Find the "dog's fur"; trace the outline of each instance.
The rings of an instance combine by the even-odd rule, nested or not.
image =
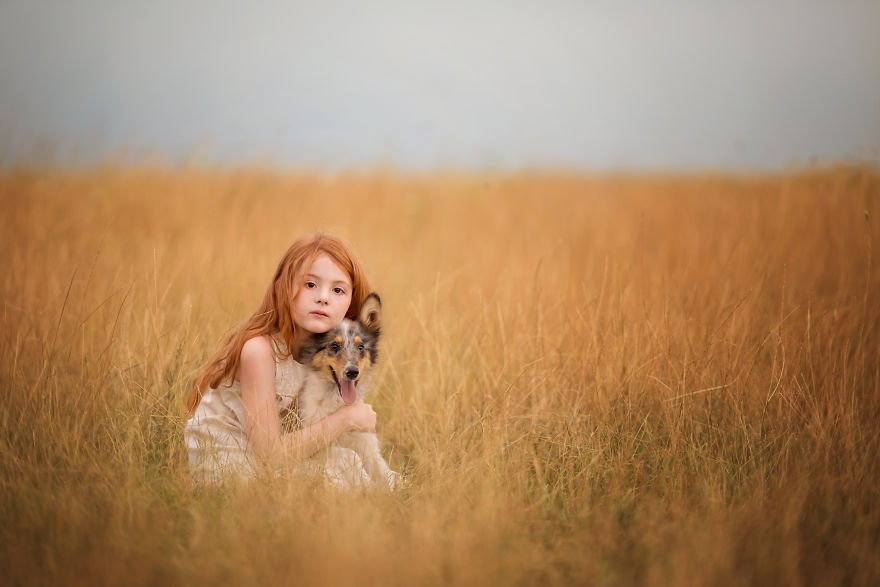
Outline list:
[[[381,330],[381,302],[378,294],[372,293],[364,300],[358,320],[345,319],[335,328],[323,334],[315,334],[301,351],[300,361],[312,370],[296,402],[297,418],[302,426],[307,426],[321,420],[349,403],[363,399],[368,392],[372,369],[376,361]],[[392,471],[381,455],[376,433],[356,432],[346,432],[333,443],[337,446],[351,449],[358,454],[372,483],[394,489],[400,484],[401,478],[399,474]]]

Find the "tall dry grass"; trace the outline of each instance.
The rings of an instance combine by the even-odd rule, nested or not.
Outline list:
[[[880,578],[880,431],[880,279],[878,229],[880,175],[867,168],[843,168],[760,177],[586,177],[552,174],[406,176],[389,172],[328,176],[264,171],[148,168],[76,172],[50,169],[0,172],[2,299],[0,438],[0,565],[5,583],[451,584],[620,583],[727,584],[876,584]],[[375,396],[381,436],[392,465],[407,474],[411,486],[394,495],[339,494],[293,477],[208,489],[190,484],[182,448],[183,402],[192,376],[223,334],[255,308],[279,256],[294,237],[323,227],[352,241],[386,305],[385,338]]]

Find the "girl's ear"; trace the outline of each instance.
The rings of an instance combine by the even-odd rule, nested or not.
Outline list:
[[[362,304],[359,319],[360,323],[366,328],[371,331],[378,333],[381,327],[381,301],[377,293],[373,292],[368,295]]]

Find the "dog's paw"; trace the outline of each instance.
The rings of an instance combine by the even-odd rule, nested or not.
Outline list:
[[[403,488],[406,484],[406,478],[398,472],[390,471],[387,476],[387,480],[389,489],[393,491]]]

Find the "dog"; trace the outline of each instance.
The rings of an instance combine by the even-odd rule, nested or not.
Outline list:
[[[325,418],[342,407],[363,399],[368,392],[372,369],[376,362],[381,331],[381,301],[377,293],[370,293],[364,301],[357,320],[345,319],[336,327],[325,333],[314,334],[310,341],[301,349],[300,360],[311,372],[296,400],[296,416],[301,426],[308,426]],[[394,490],[401,485],[402,477],[391,469],[381,454],[377,434],[365,432],[348,432],[341,435],[333,444],[337,447],[352,449],[358,456],[371,484]],[[331,445],[326,452],[329,461],[341,454],[348,454],[355,462],[342,463],[355,467],[360,467],[351,453],[335,451]],[[328,462],[328,470],[341,464]]]

